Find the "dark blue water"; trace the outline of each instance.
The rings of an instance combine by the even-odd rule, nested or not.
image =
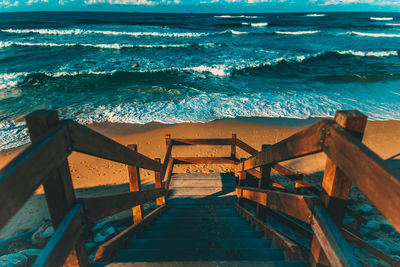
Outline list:
[[[73,118],[83,123],[106,121],[117,122],[144,123],[155,121],[170,123],[192,121],[209,121],[225,117],[248,116],[303,118],[333,115],[336,109],[359,109],[373,119],[400,119],[400,14],[394,13],[268,14],[235,15],[219,14],[145,14],[123,13],[1,13],[0,21],[0,150],[26,141],[25,127],[18,117],[38,108],[58,109],[63,117]]]

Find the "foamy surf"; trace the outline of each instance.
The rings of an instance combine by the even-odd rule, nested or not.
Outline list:
[[[290,35],[302,35],[315,34],[321,32],[317,30],[313,30],[315,31],[278,31],[274,32],[277,34]]]
[[[214,16],[214,18],[235,18],[233,19],[240,18],[247,18],[252,19],[259,18],[259,16],[255,16],[243,15],[217,15],[219,16]]]
[[[373,37],[377,38],[381,37],[392,38],[396,38],[400,37],[400,34],[396,34],[382,33],[375,33],[361,32],[351,31],[353,32],[348,32],[344,34],[350,35],[354,35],[368,37]]]
[[[313,14],[307,14],[304,16],[309,17],[324,17],[327,15],[325,14],[320,14],[317,13]]]
[[[382,57],[397,56],[399,55],[398,51],[367,51],[369,52],[357,51],[349,50],[347,51],[337,51],[338,54],[346,55],[350,55],[366,57]]]
[[[206,48],[215,47],[223,45],[224,44],[210,43],[205,43],[193,44],[189,43],[181,44],[156,44],[152,45],[138,44],[139,45],[121,44],[116,43],[114,44],[96,44],[74,43],[41,43],[19,42],[13,42],[9,41],[5,42],[0,41],[0,49],[9,47],[14,46],[20,46],[24,47],[25,46],[30,47],[28,46],[39,47],[86,47],[102,49],[112,49],[117,50],[131,48],[141,48],[148,49],[161,48],[159,49],[166,48],[181,48],[198,47],[202,47]]]
[[[393,17],[370,17],[370,20],[379,21],[392,21],[393,19]]]

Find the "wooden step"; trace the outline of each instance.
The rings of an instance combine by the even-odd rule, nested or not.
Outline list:
[[[152,231],[150,226],[149,231],[145,231],[140,234],[141,238],[196,238],[200,238],[204,236],[204,233],[199,232],[195,228],[183,231],[175,232],[168,232]],[[260,238],[263,236],[263,232],[259,231],[248,230],[244,230],[239,232],[213,232],[213,235],[216,237],[242,238]],[[226,235],[229,233],[229,236]]]
[[[223,187],[205,187],[201,188],[193,187],[180,187],[176,188],[171,188],[168,193],[172,196],[208,196],[216,194],[218,194],[218,196],[236,196],[235,187],[221,188]]]
[[[236,186],[236,180],[232,179],[223,179],[225,180],[219,179],[191,179],[193,178],[184,179],[180,178],[182,179],[173,179],[170,184],[170,187],[173,188],[189,187],[194,188],[203,188],[212,187],[225,188],[227,187],[231,188],[235,188]]]
[[[137,248],[150,249],[160,248],[161,249],[167,247],[171,249],[188,248],[186,249],[201,248],[224,248],[228,249],[247,248],[267,248],[271,246],[271,239],[261,238],[231,238],[203,237],[205,238],[191,239],[187,238],[173,239],[134,239],[128,240],[127,248],[133,249]]]
[[[117,262],[113,262],[109,263],[105,262],[97,262],[91,265],[93,267],[149,267],[213,267],[217,266],[222,267],[300,267],[307,266],[301,261],[205,261],[201,262],[189,261],[172,261],[168,262],[123,262],[125,263]]]
[[[169,247],[161,249],[129,249],[117,250],[114,256],[115,260],[121,262],[146,261],[199,261],[208,260],[206,261],[215,260],[237,260],[258,261],[263,260],[270,261],[283,260],[284,255],[282,250],[273,248],[239,249],[211,249],[207,248],[187,249],[169,249]]]

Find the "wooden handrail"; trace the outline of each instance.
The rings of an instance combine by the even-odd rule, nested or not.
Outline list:
[[[237,159],[233,159],[229,157],[174,157],[174,160],[175,164],[230,164],[234,163],[235,164],[239,162]]]
[[[400,174],[391,167],[382,159],[372,151],[344,130],[339,125],[331,125],[328,129],[328,133],[325,142],[324,151],[329,157],[353,182],[369,199],[394,227],[400,233],[400,215],[399,211],[400,203]]]
[[[76,204],[68,213],[64,218],[36,260],[33,265],[33,267],[45,267],[62,266],[77,240],[82,232],[84,225],[83,209],[81,204]]]
[[[223,138],[203,139],[188,139],[178,138],[174,138],[172,139],[171,140],[173,145],[229,145],[229,147],[232,143],[232,138]]]
[[[139,232],[161,214],[166,209],[166,205],[164,205],[159,207],[147,215],[139,222],[132,225],[117,235],[100,246],[96,253],[94,261],[96,262],[100,262],[109,260],[115,250],[122,248],[127,240],[133,235]]]
[[[251,169],[265,165],[271,165],[279,162],[288,160],[320,152],[322,151],[325,137],[326,127],[334,123],[332,120],[321,120],[313,125],[293,135],[292,136],[273,145],[242,162],[237,164],[236,169],[239,173]]]
[[[351,247],[342,235],[339,229],[334,222],[330,216],[321,205],[315,205],[313,208],[313,214],[311,224],[313,231],[325,253],[328,259],[329,263],[333,266],[337,266],[356,267],[361,265],[352,252],[352,248]]]
[[[105,217],[110,216],[119,212],[144,203],[154,200],[159,197],[165,196],[165,188],[160,188],[158,189],[151,189],[139,191],[100,196],[91,197],[87,198],[83,198],[77,199],[84,205],[85,213],[86,217],[89,222],[94,222]]]
[[[64,161],[70,153],[68,146],[67,126],[63,124],[52,129],[46,134],[29,146],[3,168],[0,171],[0,229],[5,225],[22,206],[42,183],[47,179],[47,175]]]
[[[306,196],[295,194],[270,190],[256,188],[244,187],[236,187],[236,193],[238,198],[244,198],[250,200],[259,204],[270,208],[287,214],[293,217],[305,222],[310,223],[312,212],[309,206],[309,203],[315,203],[320,202],[318,198],[311,196]]]
[[[237,187],[236,191],[238,198],[244,198],[252,201],[264,206],[284,213],[302,221],[310,224],[322,247],[327,256],[330,263],[334,266],[361,266],[354,256],[351,252],[351,248],[346,241],[338,228],[322,206],[318,198],[309,196],[305,196],[294,194],[255,188],[241,187]]]
[[[169,188],[170,183],[172,178],[172,174],[173,168],[175,163],[173,158],[170,158],[170,159],[167,166],[164,178],[165,182],[164,187],[166,191],[166,196],[167,196]]]
[[[72,149],[75,151],[121,163],[130,165],[145,169],[163,172],[164,168],[162,164],[157,162],[152,159],[145,156],[144,155],[132,150],[121,144],[111,139],[104,136],[97,132],[75,122],[69,120],[69,126],[72,142]]]

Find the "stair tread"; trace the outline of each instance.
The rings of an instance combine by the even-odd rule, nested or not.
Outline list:
[[[163,248],[161,249],[127,249],[117,250],[114,255],[114,258],[118,261],[177,261],[175,260],[183,261],[206,260],[260,260],[283,260],[283,250],[274,248],[240,249],[219,249],[209,248],[183,249]]]
[[[210,266],[231,267],[253,267],[298,267],[305,266],[304,261],[205,261],[201,262],[185,261],[186,262],[178,261],[171,261],[169,262],[112,262],[114,263],[98,262],[94,263],[90,266],[97,267],[145,267],[149,266],[156,267],[188,267],[206,267]]]

